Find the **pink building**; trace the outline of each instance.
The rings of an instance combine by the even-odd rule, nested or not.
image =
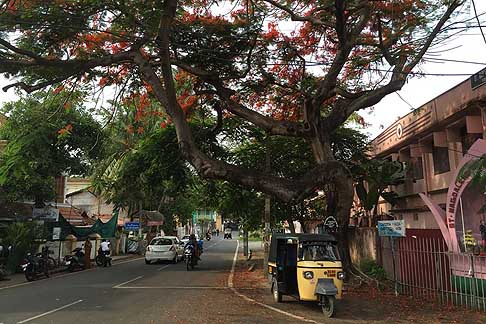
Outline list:
[[[425,201],[429,198],[445,211],[448,204],[448,191],[450,184],[456,181],[455,173],[467,152],[478,139],[486,139],[486,85],[476,84],[478,74],[460,84],[399,119],[372,141],[374,156],[400,161],[407,166],[408,174],[404,184],[390,188],[399,194],[400,198],[396,207],[381,201],[378,212],[391,214],[397,219],[404,219],[408,229],[423,230],[424,234],[429,230],[440,230],[440,224]],[[458,232],[459,244],[462,244],[463,230],[472,230],[476,239],[480,239],[479,228],[479,220],[486,217],[479,212],[480,206],[486,203],[486,195],[480,193],[477,188],[469,186],[465,189],[462,200],[458,201],[455,228]],[[426,199],[419,197],[422,192]],[[485,153],[477,152],[479,156]]]

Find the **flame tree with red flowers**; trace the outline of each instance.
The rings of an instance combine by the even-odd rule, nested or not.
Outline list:
[[[147,97],[160,103],[167,117],[160,125],[174,124],[181,153],[203,177],[225,180],[269,194],[282,201],[298,203],[324,186],[332,185],[335,190],[336,215],[340,224],[341,243],[346,251],[345,236],[353,194],[352,177],[346,165],[336,160],[332,153],[330,136],[355,113],[378,103],[382,98],[402,88],[409,76],[416,72],[427,51],[450,35],[464,5],[465,0],[308,0],[294,1],[272,0],[211,1],[207,0],[125,0],[55,0],[6,0],[0,2],[0,73],[13,80],[4,90],[14,87],[30,92],[48,87],[75,86],[87,88],[95,92],[104,90],[120,100],[137,97],[140,104],[138,116],[142,116]],[[306,140],[316,163],[306,174],[296,179],[289,179],[269,172],[245,169],[215,157],[200,149],[189,123],[192,115],[204,111],[214,113],[215,132],[232,119],[238,119],[250,123],[270,136],[298,137]]]

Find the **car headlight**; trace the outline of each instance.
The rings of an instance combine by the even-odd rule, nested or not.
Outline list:
[[[307,271],[303,272],[303,275],[305,279],[313,279],[314,275],[315,274],[311,271]]]
[[[341,280],[344,280],[345,276],[345,273],[343,272],[338,272],[337,274],[337,278]]]

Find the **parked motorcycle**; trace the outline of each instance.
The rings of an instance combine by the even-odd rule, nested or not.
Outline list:
[[[65,256],[65,263],[69,272],[73,272],[76,269],[84,270],[86,266],[85,263],[85,252],[84,254],[82,247],[77,247],[79,248],[75,248],[72,252],[74,254]]]
[[[197,265],[197,258],[195,254],[195,251],[193,246],[189,244],[185,248],[184,253],[186,264],[187,271],[188,271],[195,268],[194,267]]]
[[[112,259],[110,255],[111,254],[106,254],[105,252],[101,250],[101,246],[98,251],[98,253],[95,259],[96,265],[100,267],[102,266],[107,267],[105,266],[109,266],[113,265],[111,263]]]
[[[27,254],[25,259],[21,266],[27,280],[32,281],[36,279],[41,276],[49,277],[48,258],[48,254],[43,252],[44,253],[38,253],[34,255],[30,253]]]

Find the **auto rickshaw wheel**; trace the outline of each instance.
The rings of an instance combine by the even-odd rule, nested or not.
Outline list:
[[[335,297],[333,296],[321,296],[321,308],[324,315],[329,318],[333,317],[335,313]]]
[[[282,302],[282,295],[279,291],[278,288],[278,284],[276,280],[273,280],[272,288],[272,292],[273,296],[275,302],[278,303]]]

